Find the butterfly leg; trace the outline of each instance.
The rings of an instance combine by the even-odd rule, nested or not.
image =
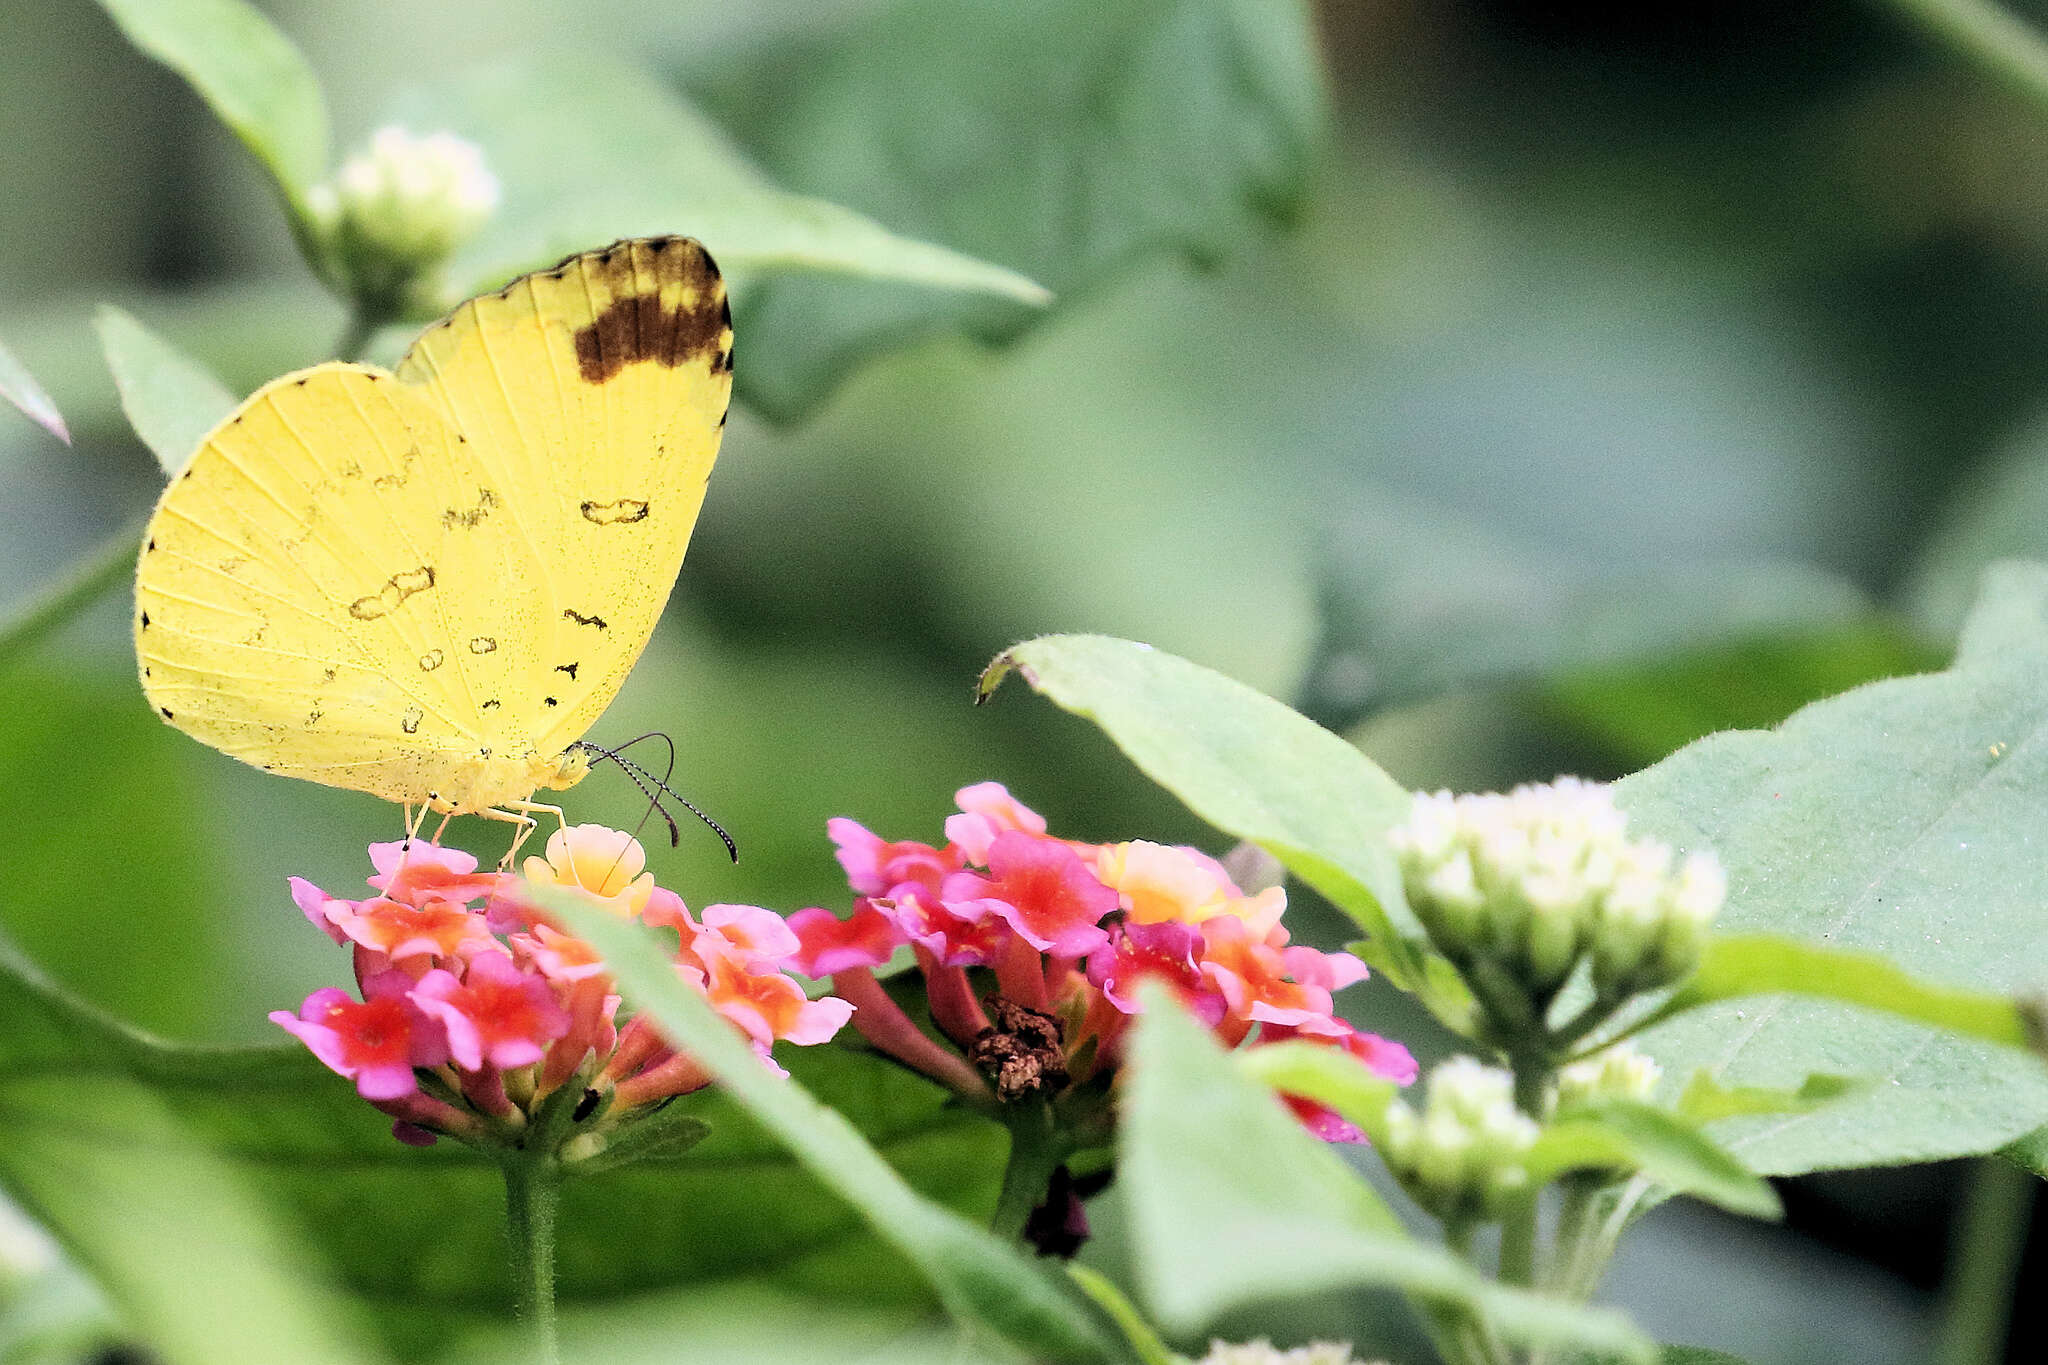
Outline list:
[[[509,802],[500,808],[493,808],[482,813],[484,818],[497,820],[514,824],[517,828],[513,843],[501,861],[500,868],[509,870],[523,845],[539,825],[534,816],[542,814],[555,816],[559,828],[566,828],[566,815],[560,807],[542,803],[522,802]]]

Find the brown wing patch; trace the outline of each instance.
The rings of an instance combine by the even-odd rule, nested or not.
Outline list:
[[[584,269],[595,272],[609,288],[613,302],[573,335],[580,375],[587,383],[602,384],[633,364],[650,362],[673,368],[710,356],[714,368],[730,364],[730,309],[716,268],[698,243],[677,237],[620,243],[584,260]]]

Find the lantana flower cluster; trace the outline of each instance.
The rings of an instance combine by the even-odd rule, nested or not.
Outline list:
[[[1541,1020],[1544,1009],[1583,962],[1590,964],[1590,983],[1603,1005],[1670,984],[1693,970],[1726,894],[1726,877],[1711,853],[1696,852],[1679,860],[1669,846],[1651,838],[1631,838],[1608,786],[1566,776],[1552,783],[1521,785],[1505,795],[1416,794],[1408,820],[1390,833],[1410,904],[1434,943],[1496,1013],[1508,1006],[1503,1023],[1518,1030]],[[1516,991],[1520,1000],[1503,1001],[1502,990]]]
[[[1282,920],[1287,896],[1278,885],[1247,892],[1215,859],[1195,849],[1141,841],[1095,844],[1061,838],[997,782],[961,788],[939,844],[888,840],[846,817],[827,823],[855,898],[849,916],[811,907],[789,917],[802,947],[790,962],[805,975],[831,978],[835,993],[859,1006],[853,1024],[875,1048],[967,1094],[1010,1102],[1049,1097],[1114,1073],[1145,981],[1162,983],[1229,1048],[1295,1039],[1345,1050],[1378,1074],[1406,1084],[1417,1068],[1404,1046],[1355,1028],[1334,1013],[1333,994],[1367,975],[1359,959],[1292,943]],[[875,971],[906,947],[924,978],[931,1020],[951,1048],[921,1030],[876,979]],[[1325,1139],[1357,1141],[1363,1134],[1336,1114],[1304,1100],[1289,1100],[1306,1125]]]
[[[356,994],[332,987],[309,995],[298,1012],[270,1015],[393,1120],[399,1139],[425,1145],[441,1134],[484,1143],[518,1131],[565,1085],[579,1088],[574,1112],[587,1150],[618,1124],[709,1082],[696,1059],[670,1045],[645,1015],[618,1020],[620,997],[595,950],[552,924],[531,896],[537,887],[570,888],[613,913],[676,931],[675,970],[741,1031],[770,1068],[772,1043],[815,1044],[831,1039],[854,1011],[845,999],[810,1000],[785,970],[801,951],[797,936],[779,915],[756,906],[712,905],[693,915],[678,895],[656,885],[640,844],[629,835],[594,824],[560,829],[520,872],[480,872],[473,855],[416,839],[370,845],[372,896],[354,900],[333,896],[300,877],[291,879],[292,897],[313,925],[353,952]]]

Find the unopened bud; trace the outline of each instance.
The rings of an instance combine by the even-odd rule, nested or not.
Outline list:
[[[1693,855],[1674,874],[1672,849],[1656,840],[1631,840],[1608,787],[1568,777],[1549,784],[1519,786],[1507,795],[1417,794],[1407,820],[1389,834],[1411,905],[1437,950],[1463,971],[1483,967],[1497,1001],[1503,987],[1517,992],[1538,1014],[1588,956],[1592,959],[1594,984],[1608,1001],[1672,982],[1695,966],[1707,930],[1725,895],[1725,881],[1711,855]]]
[[[1558,1110],[1610,1100],[1645,1101],[1652,1095],[1663,1073],[1655,1061],[1624,1042],[1562,1068],[1557,1075]]]
[[[417,136],[399,127],[385,127],[374,133],[368,150],[347,158],[333,178],[307,193],[314,228],[343,284],[362,306],[390,319],[440,310],[428,283],[447,259],[482,227],[498,206],[501,191],[476,145],[447,132]]]
[[[1429,1076],[1425,1106],[1419,1115],[1403,1101],[1394,1101],[1387,1110],[1384,1159],[1418,1203],[1440,1217],[1481,1217],[1494,1215],[1506,1198],[1527,1186],[1528,1175],[1522,1159],[1539,1134],[1538,1125],[1515,1107],[1511,1074],[1461,1056],[1437,1066]]]

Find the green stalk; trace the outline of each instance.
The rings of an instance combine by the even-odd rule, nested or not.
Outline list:
[[[1505,1212],[1502,1219],[1499,1255],[1498,1278],[1506,1284],[1528,1288],[1534,1283],[1534,1276],[1539,1213],[1539,1191],[1531,1190],[1518,1196]]]
[[[1054,1172],[1070,1153],[1059,1137],[1055,1116],[1047,1103],[1008,1106],[1002,1117],[1011,1135],[1011,1146],[996,1210],[990,1228],[1001,1237],[1013,1240],[1021,1237],[1031,1213],[1046,1199]]]
[[[529,1327],[532,1365],[560,1365],[556,1312],[556,1231],[560,1189],[560,1169],[553,1156],[515,1150],[504,1153],[502,1168],[506,1184],[509,1241],[518,1299],[519,1316]]]
[[[71,563],[58,580],[35,595],[0,624],[0,667],[5,667],[133,572],[141,537],[140,524],[126,526]]]
[[[1951,1267],[1942,1292],[1942,1323],[1933,1358],[1937,1365],[1995,1365],[2004,1360],[2016,1275],[2026,1243],[2037,1181],[2034,1176],[1996,1155],[1979,1158],[1972,1173],[1966,1203],[1953,1241]]]

